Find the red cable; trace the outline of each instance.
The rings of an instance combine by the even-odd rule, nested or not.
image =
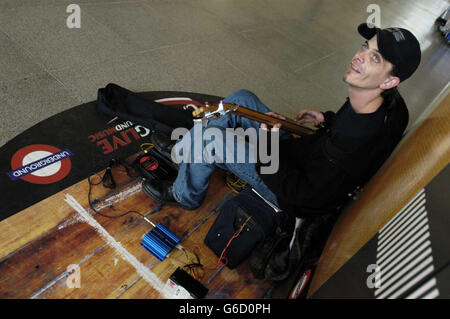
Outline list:
[[[253,216],[249,216],[245,222],[243,224],[238,231],[235,232],[233,236],[232,236],[223,250],[220,257],[218,259],[216,263],[216,265],[220,265],[219,264],[223,259],[226,261],[221,263],[224,265],[226,265],[228,261],[226,257],[224,255],[229,246],[234,239],[237,238],[244,228],[248,222],[252,217]]]

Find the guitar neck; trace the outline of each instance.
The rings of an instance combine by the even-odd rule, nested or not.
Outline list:
[[[285,130],[300,136],[308,135],[313,134],[315,130],[298,124],[298,123],[291,119],[287,118],[284,120],[274,117],[270,115],[252,110],[241,106],[237,106],[233,111],[235,113],[241,116],[260,122],[268,124],[273,126],[278,123],[282,125],[281,129]]]

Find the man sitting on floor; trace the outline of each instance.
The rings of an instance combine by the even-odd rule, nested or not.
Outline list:
[[[412,33],[407,30],[399,28],[380,29],[368,24],[361,24],[357,30],[366,40],[356,53],[344,75],[344,80],[348,85],[348,98],[336,114],[330,111],[323,113],[311,110],[300,111],[296,118],[299,123],[310,123],[322,127],[314,134],[299,138],[287,137],[281,139],[279,147],[279,170],[273,174],[260,174],[260,163],[238,163],[234,161],[219,163],[180,163],[178,176],[173,184],[168,182],[162,183],[149,180],[144,183],[143,188],[144,192],[155,200],[171,205],[178,205],[188,209],[194,209],[200,206],[205,196],[211,174],[218,167],[228,170],[245,181],[262,197],[282,210],[300,218],[333,212],[342,206],[356,187],[364,185],[388,157],[400,140],[408,123],[408,110],[396,87],[414,73],[420,62],[421,52],[419,43]],[[227,128],[266,128],[266,125],[232,114],[208,122],[208,127]],[[225,98],[224,102],[233,103],[265,113],[271,112],[254,94],[246,90],[241,90]]]

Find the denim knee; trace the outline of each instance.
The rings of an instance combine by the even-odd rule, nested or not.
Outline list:
[[[241,89],[237,91],[233,94],[240,95],[245,95],[249,96],[256,97],[256,95],[254,93],[249,90],[245,89]]]

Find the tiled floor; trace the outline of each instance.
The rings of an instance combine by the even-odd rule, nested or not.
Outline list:
[[[97,89],[113,82],[135,91],[167,90],[188,91],[224,96],[240,88],[252,89],[272,110],[291,116],[299,109],[337,110],[347,95],[346,86],[342,81],[342,76],[352,56],[362,41],[356,30],[357,25],[368,18],[367,6],[376,1],[370,0],[183,0],[0,0],[0,105],[1,125],[0,146],[27,128],[52,115],[82,103],[95,100]],[[410,125],[450,80],[450,51],[433,24],[435,20],[450,3],[444,0],[377,0],[381,10],[381,23],[383,27],[394,26],[406,27],[415,33],[421,42],[423,53],[422,63],[415,76],[400,86],[411,115]],[[81,29],[68,29],[66,5],[76,2],[81,8]]]

